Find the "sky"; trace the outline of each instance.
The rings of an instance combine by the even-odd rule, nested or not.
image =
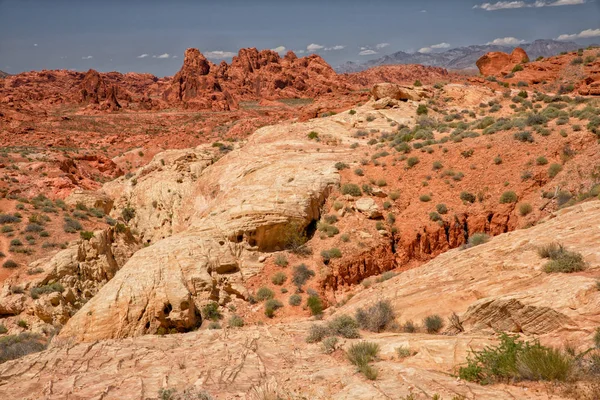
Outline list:
[[[440,52],[454,47],[491,43],[515,45],[537,39],[572,40],[582,44],[600,43],[600,0],[510,0],[506,1],[458,0],[214,0],[0,0],[0,69],[9,73],[46,69],[64,69],[130,72],[148,72],[158,76],[171,76],[180,68],[185,48],[195,47],[217,64],[223,59],[229,62],[240,48],[274,49],[282,54],[291,49],[300,56],[316,52],[334,67],[346,61],[364,61],[398,51],[415,52]]]

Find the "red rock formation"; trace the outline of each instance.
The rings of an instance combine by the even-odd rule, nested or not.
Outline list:
[[[81,102],[88,102],[94,104],[99,104],[101,99],[106,98],[107,94],[107,89],[106,84],[100,75],[96,70],[90,69],[86,74],[83,80],[80,85]]]
[[[513,69],[515,65],[528,62],[529,59],[525,51],[522,48],[516,47],[511,54],[500,52],[491,52],[486,54],[477,60],[476,64],[481,74],[485,76],[490,76],[504,74],[508,74]]]
[[[102,109],[112,111],[117,111],[122,108],[118,101],[117,96],[117,85],[113,85],[108,88],[106,99],[102,105]]]

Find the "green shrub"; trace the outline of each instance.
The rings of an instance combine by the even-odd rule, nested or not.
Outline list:
[[[366,309],[362,308],[357,309],[355,318],[361,328],[367,330],[374,332],[380,332],[391,327],[395,321],[395,315],[390,302],[386,300],[384,301],[380,301]]]
[[[80,234],[81,239],[85,240],[89,240],[93,238],[94,236],[94,232],[86,231],[81,231]]]
[[[314,276],[315,276],[315,272],[311,270],[304,264],[300,264],[294,268],[292,279],[292,283],[299,288],[309,279]]]
[[[11,269],[16,268],[18,267],[18,263],[13,260],[10,259],[6,261],[2,264],[3,268]]]
[[[351,317],[347,315],[340,315],[329,322],[327,326],[331,335],[337,335],[341,336],[345,338],[359,338],[360,336],[358,329],[358,323]]]
[[[2,324],[0,324],[0,334],[4,334],[8,332],[8,329]]]
[[[323,258],[324,262],[328,262],[332,259],[336,258],[340,258],[343,256],[342,255],[341,251],[337,248],[332,248],[330,249],[321,251],[321,257]]]
[[[533,207],[528,203],[521,203],[519,206],[519,213],[521,216],[525,216],[529,214],[533,211]]]
[[[423,321],[423,323],[428,333],[433,334],[433,333],[437,333],[441,330],[444,325],[443,319],[438,315],[431,315],[426,317]]]
[[[302,299],[301,295],[297,294],[294,294],[290,296],[288,300],[288,303],[293,306],[298,306],[301,304],[302,300]]]
[[[7,361],[17,359],[29,354],[42,351],[46,348],[47,344],[46,340],[40,335],[26,332],[15,335],[11,335],[0,338],[0,363],[3,363]]]
[[[345,195],[348,194],[355,197],[360,197],[362,194],[361,190],[358,185],[349,183],[347,183],[341,186],[341,193]]]
[[[242,327],[244,326],[244,322],[242,318],[236,315],[232,315],[229,319],[228,322],[228,326],[231,327]]]
[[[222,315],[220,312],[218,303],[214,302],[210,302],[202,307],[201,310],[201,314],[204,319],[215,321],[222,319]]]
[[[307,301],[307,305],[310,310],[312,315],[321,315],[323,310],[323,305],[321,300],[319,296],[316,295],[312,295],[308,297]]]
[[[33,299],[38,299],[41,294],[46,294],[56,292],[60,293],[64,291],[64,289],[63,285],[58,282],[53,282],[55,283],[47,284],[42,286],[30,288],[30,294]]]
[[[130,206],[128,206],[122,209],[121,215],[124,221],[127,223],[135,217],[136,212],[134,208]]]
[[[545,264],[543,268],[545,272],[550,273],[558,272],[567,273],[583,271],[586,267],[586,265],[582,255],[579,253],[568,251],[561,245],[557,243],[552,243],[538,248],[538,254],[543,258],[548,258],[551,260]]]
[[[274,292],[270,289],[266,287],[260,287],[256,293],[256,299],[260,301],[268,300],[273,298],[274,296]]]
[[[311,140],[318,139],[319,135],[316,131],[312,131],[306,136]]]
[[[358,176],[364,176],[364,173],[363,169],[359,168],[356,168],[354,171],[354,173]]]
[[[499,201],[502,205],[503,204],[515,203],[518,199],[516,193],[513,191],[505,191],[501,196]]]
[[[460,193],[460,199],[467,202],[474,203],[476,199],[476,196],[471,193],[464,191]]]
[[[283,254],[277,254],[275,257],[274,263],[278,266],[282,267],[286,267],[288,265],[288,261],[285,255]]]
[[[526,142],[533,143],[534,141],[534,139],[530,131],[520,131],[522,132],[515,133],[513,136],[515,139],[521,142]]]
[[[420,162],[418,158],[416,157],[411,157],[407,159],[407,164],[408,168],[411,168],[418,164]]]
[[[531,343],[519,341],[517,336],[512,336],[502,333],[500,337],[500,344],[496,346],[486,346],[483,350],[472,352],[467,358],[467,366],[459,368],[459,378],[479,383],[484,385],[517,379],[557,381],[566,381],[571,374],[572,362],[569,357],[556,350],[542,346],[538,342]]]
[[[546,158],[542,156],[541,156],[536,159],[536,164],[541,166],[542,165],[546,165],[548,162]]]
[[[420,196],[419,199],[422,202],[427,202],[431,201],[431,197],[429,195],[425,194],[424,194]]]
[[[582,57],[576,57],[571,61],[571,65],[578,65],[583,64],[584,61]]]
[[[416,80],[413,85],[416,87],[420,87],[423,86],[421,82],[419,81],[421,80]]]
[[[521,64],[516,64],[513,68],[511,72],[513,73],[521,71],[523,71],[524,68],[523,67]]]
[[[447,206],[443,203],[441,203],[436,205],[436,211],[440,214],[444,215],[447,214],[448,210]]]
[[[287,279],[286,275],[282,272],[277,272],[277,273],[273,275],[272,279],[271,279],[273,284],[281,286]]]
[[[313,324],[309,329],[309,333],[305,340],[308,343],[315,343],[320,342],[326,337],[330,336],[330,332],[329,328],[324,325],[320,324]]]
[[[391,192],[389,195],[390,199],[394,201],[398,199],[400,197],[400,193],[398,192]]]
[[[490,239],[489,235],[488,235],[484,233],[475,233],[469,237],[466,248],[470,248],[486,243]]]
[[[428,111],[427,106],[420,104],[417,109],[417,115],[427,115]]]
[[[333,353],[336,349],[337,348],[338,338],[334,336],[330,337],[328,337],[322,340],[322,349],[325,354],[329,354]]]
[[[24,244],[20,241],[22,240],[16,239],[14,239],[10,241],[10,246],[13,246],[18,247],[23,245]]]
[[[317,225],[317,229],[321,232],[325,233],[328,237],[332,237],[338,234],[339,233],[339,229],[335,226],[319,221]]]
[[[273,299],[271,298],[265,302],[265,315],[269,318],[273,318],[276,310],[282,307],[283,307],[283,305],[279,300]]]
[[[399,358],[405,358],[411,356],[412,354],[411,350],[407,347],[401,346],[395,349],[397,354]]]
[[[376,358],[380,349],[378,344],[369,342],[362,342],[351,345],[347,352],[347,357],[350,362],[358,367],[359,371],[364,374],[367,379],[374,380],[377,378],[377,371],[368,364]]]
[[[40,232],[44,230],[44,228],[40,225],[37,223],[31,223],[27,225],[25,229],[25,232]]]
[[[24,320],[20,319],[17,323],[18,326],[24,329],[28,329],[29,327],[28,323]]]
[[[555,163],[554,163],[550,165],[548,169],[548,174],[550,178],[554,178],[558,173],[562,171],[562,165]]]
[[[402,329],[402,331],[406,333],[415,333],[417,330],[417,328],[412,321],[407,321],[403,324]]]
[[[341,170],[349,168],[350,167],[346,164],[342,162],[337,162],[336,164],[335,162],[335,167],[337,170]]]
[[[207,329],[210,330],[216,330],[221,329],[221,326],[219,322],[215,321],[212,321],[208,324]]]
[[[76,220],[71,218],[65,215],[64,220],[63,230],[68,233],[74,233],[83,229],[82,225]]]

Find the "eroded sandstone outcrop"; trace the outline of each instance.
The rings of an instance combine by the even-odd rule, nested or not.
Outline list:
[[[476,64],[481,74],[485,76],[491,76],[503,74],[504,75],[508,74],[517,64],[525,63],[529,61],[529,59],[525,51],[521,47],[516,47],[511,54],[500,52],[491,52],[484,55],[477,60]]]

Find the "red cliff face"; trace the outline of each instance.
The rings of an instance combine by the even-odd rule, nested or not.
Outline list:
[[[516,47],[511,54],[500,52],[491,52],[486,54],[477,60],[476,64],[481,74],[485,76],[508,74],[513,69],[515,65],[530,61],[525,51],[521,47]]]

